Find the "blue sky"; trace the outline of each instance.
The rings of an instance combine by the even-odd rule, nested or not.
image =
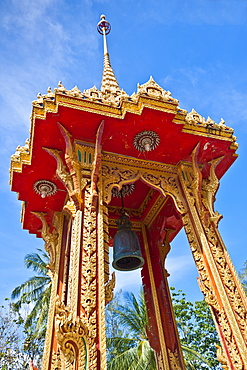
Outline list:
[[[100,87],[103,59],[102,39],[95,29],[101,14],[105,14],[112,27],[108,40],[112,65],[120,85],[129,95],[136,90],[136,84],[148,81],[150,74],[164,88],[172,92],[172,96],[180,101],[180,106],[189,111],[193,108],[205,117],[209,116],[218,123],[222,116],[228,125],[234,128],[240,146],[238,151],[239,157],[223,178],[217,196],[216,209],[225,216],[220,223],[221,233],[237,270],[241,269],[247,258],[246,239],[246,225],[247,109],[247,0],[135,0],[74,0],[2,0],[0,10],[0,154],[1,213],[0,232],[1,242],[0,265],[0,301],[9,296],[12,289],[31,275],[23,266],[24,255],[43,245],[41,240],[21,229],[20,218],[21,203],[17,199],[17,195],[9,191],[9,159],[18,145],[23,145],[29,134],[31,103],[39,93],[45,94],[48,87],[55,88],[60,79],[68,90],[77,85],[82,91],[93,86]],[[191,300],[201,298],[196,280],[197,275],[186,238],[181,233],[174,242],[167,264],[170,275],[170,284],[185,291]],[[138,290],[140,284],[139,273],[119,276],[118,288]]]

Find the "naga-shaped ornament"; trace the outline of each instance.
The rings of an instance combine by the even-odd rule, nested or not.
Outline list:
[[[33,214],[39,218],[42,222],[42,226],[41,233],[42,237],[45,242],[44,247],[50,258],[49,264],[47,266],[51,271],[53,274],[54,272],[56,260],[56,251],[58,240],[58,234],[55,228],[50,233],[50,228],[47,222],[45,217],[46,213],[40,212],[32,212]]]

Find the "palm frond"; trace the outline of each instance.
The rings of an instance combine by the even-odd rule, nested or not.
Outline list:
[[[202,363],[208,366],[210,370],[211,366],[207,359],[195,350],[193,348],[183,345],[181,345],[183,352],[186,354],[192,355],[193,360],[194,359],[197,359]]]
[[[47,274],[47,265],[49,261],[49,256],[45,252],[38,248],[38,253],[31,253],[26,255],[24,260],[26,268],[31,269],[37,273],[37,274],[18,286],[12,291],[11,298],[14,299],[18,299],[14,304],[15,309],[19,309],[25,304],[35,304],[32,308],[25,321],[25,327],[26,329],[35,323],[35,329],[39,335],[41,331],[44,331],[44,327],[46,324],[46,319],[48,312],[51,290],[51,278]]]
[[[25,301],[22,303],[27,303],[26,300],[30,299],[31,301],[37,299],[39,296],[44,290],[47,285],[50,284],[51,279],[47,275],[46,277],[40,276],[35,276],[30,278],[22,284],[13,290],[11,295],[11,299],[15,299],[21,297],[20,299],[24,299],[25,297]]]

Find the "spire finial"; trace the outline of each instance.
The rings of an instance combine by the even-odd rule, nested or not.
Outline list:
[[[103,35],[104,45],[104,66],[102,80],[101,87],[101,91],[104,93],[108,94],[117,95],[121,92],[116,78],[114,74],[114,72],[111,66],[106,36],[110,33],[111,29],[111,25],[110,24],[106,19],[105,15],[101,15],[101,21],[98,23],[97,28],[98,32],[102,35]]]
[[[103,35],[104,41],[104,55],[108,53],[108,48],[107,44],[106,35],[108,35],[109,34],[111,30],[111,26],[109,22],[107,21],[105,15],[101,15],[101,21],[98,23],[97,28],[98,32],[102,35]]]

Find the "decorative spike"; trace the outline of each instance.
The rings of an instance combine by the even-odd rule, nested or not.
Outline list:
[[[98,24],[97,28],[99,33],[103,35],[104,45],[104,65],[102,79],[101,88],[101,92],[105,94],[118,95],[119,95],[121,91],[113,70],[111,66],[109,53],[108,52],[108,47],[107,42],[106,35],[110,33],[111,27],[110,23],[105,19],[105,15],[101,15],[101,20]]]

